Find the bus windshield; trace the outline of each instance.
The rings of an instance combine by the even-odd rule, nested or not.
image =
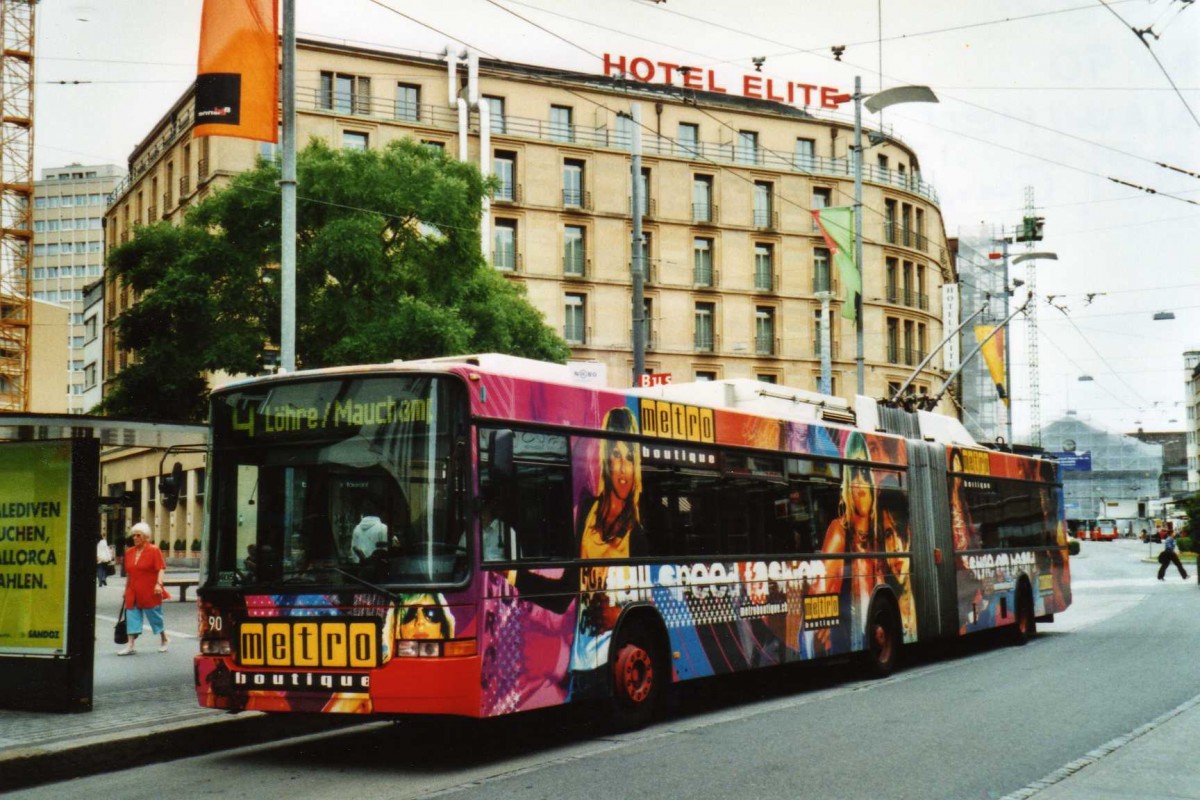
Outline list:
[[[373,585],[420,586],[459,584],[466,580],[468,564],[462,506],[451,487],[467,485],[457,472],[464,469],[464,449],[453,446],[465,421],[465,399],[456,382],[439,377],[412,375],[380,377],[351,376],[269,383],[216,394],[212,401],[213,446],[209,527],[208,585],[289,589],[357,587]]]

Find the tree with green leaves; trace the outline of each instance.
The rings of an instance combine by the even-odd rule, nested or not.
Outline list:
[[[570,350],[526,298],[523,287],[508,282],[485,263],[480,245],[481,200],[491,188],[475,166],[449,158],[440,150],[404,138],[380,150],[337,150],[315,140],[298,155],[296,353],[299,368],[378,362],[474,352],[500,352],[563,363]],[[195,206],[178,226],[165,222],[138,228],[133,240],[110,251],[108,273],[133,290],[136,301],[113,321],[118,346],[135,352],[135,360],[115,376],[101,409],[107,414],[178,420],[203,420],[209,373],[254,374],[262,372],[269,345],[278,345],[280,322],[280,203],[278,163],[266,162],[235,177],[230,186]]]

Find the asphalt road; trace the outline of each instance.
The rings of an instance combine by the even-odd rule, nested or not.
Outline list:
[[[1200,593],[1194,580],[1155,581],[1156,563],[1143,563],[1146,544],[1084,542],[1084,554],[1071,562],[1075,605],[1026,647],[1015,648],[984,640],[910,653],[904,669],[884,681],[862,681],[837,664],[690,685],[668,718],[641,732],[607,735],[582,712],[560,710],[483,723],[424,720],[369,724],[355,729],[123,771],[17,793],[13,797],[92,798],[96,797],[249,796],[262,800],[350,796],[360,798],[456,797],[633,798],[1001,798],[1187,701],[1200,691],[1200,666],[1193,644],[1200,625]],[[156,653],[118,660],[136,668],[159,657]]]

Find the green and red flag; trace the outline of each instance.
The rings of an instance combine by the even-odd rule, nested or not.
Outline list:
[[[856,296],[861,295],[861,277],[854,262],[853,247],[854,212],[852,207],[842,206],[813,209],[811,213],[832,255],[833,260],[837,267],[844,290],[844,302],[841,314],[845,319],[855,319]]]

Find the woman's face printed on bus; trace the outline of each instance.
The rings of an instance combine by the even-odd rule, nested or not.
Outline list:
[[[626,442],[615,442],[609,452],[609,468],[613,490],[617,497],[622,500],[627,499],[633,487],[634,479],[634,458],[631,444]]]
[[[871,512],[873,503],[873,489],[869,467],[858,465],[848,467],[851,471],[851,494],[853,501],[855,515],[862,517],[868,516]]]
[[[434,602],[433,598],[427,595],[416,600],[414,604],[406,607],[402,610],[399,629],[401,639],[411,640],[432,639],[444,639],[445,610]]]

